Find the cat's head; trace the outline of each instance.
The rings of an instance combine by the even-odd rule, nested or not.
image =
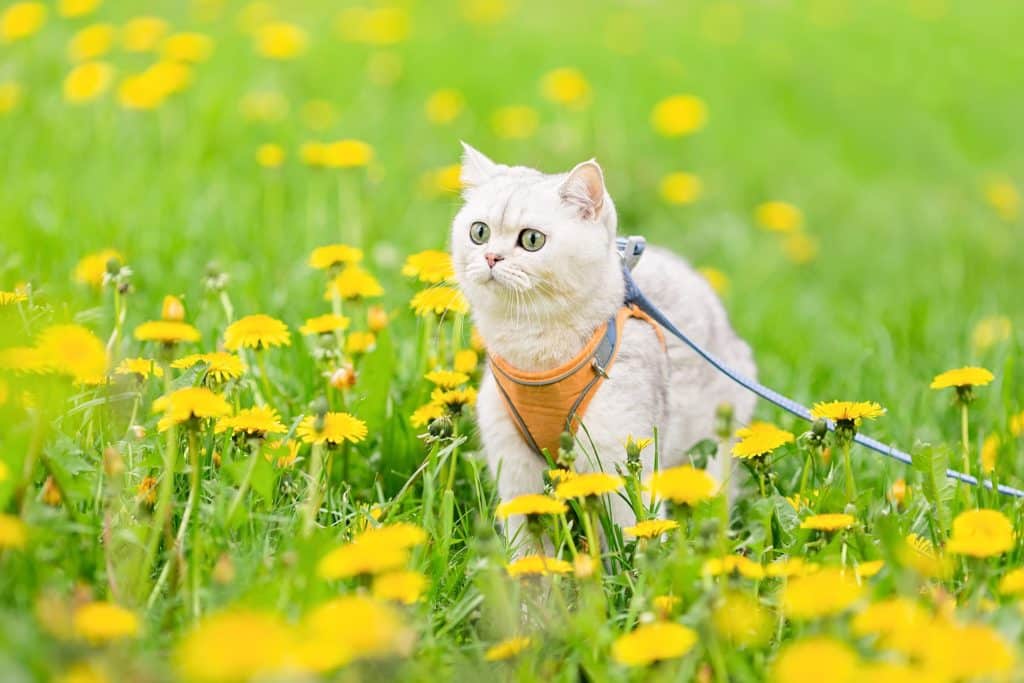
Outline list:
[[[476,312],[506,317],[522,312],[522,317],[534,315],[548,318],[572,311],[584,297],[593,296],[615,269],[616,210],[605,188],[603,173],[596,161],[584,161],[567,173],[549,175],[530,168],[500,165],[465,143],[461,175],[464,204],[453,220],[451,244],[454,267],[460,285]]]

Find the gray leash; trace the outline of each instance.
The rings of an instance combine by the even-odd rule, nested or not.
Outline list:
[[[625,302],[634,304],[671,334],[681,341],[723,374],[753,393],[788,412],[809,422],[814,421],[809,409],[797,402],[733,370],[683,333],[643,294],[629,273],[642,255],[646,245],[643,237],[632,236],[627,238],[618,238],[617,244],[624,266],[623,271],[626,289]],[[990,489],[994,488],[1000,493],[1024,499],[1024,490],[1000,484],[996,485],[990,480],[979,481],[974,475],[947,468],[945,477],[976,486],[981,485]],[[909,454],[860,433],[856,433],[854,441],[876,452],[908,465],[913,463]],[[831,421],[827,421],[829,430],[835,430],[835,424]]]

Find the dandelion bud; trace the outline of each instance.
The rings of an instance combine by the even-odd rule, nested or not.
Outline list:
[[[324,418],[329,410],[329,405],[325,398],[321,396],[315,399],[310,406],[311,412],[316,416],[316,423],[315,427],[318,432],[323,430],[324,424]]]
[[[121,269],[121,260],[117,257],[111,257],[106,261],[105,268],[107,273],[112,278],[118,275]]]
[[[732,432],[734,416],[734,409],[731,403],[720,403],[716,409],[716,419],[717,427],[716,431],[717,435],[724,439],[728,437]]]
[[[56,482],[52,476],[48,476],[44,483],[41,494],[41,499],[43,503],[55,507],[60,505],[62,501],[62,496]]]
[[[812,426],[812,432],[817,439],[820,440],[824,438],[828,431],[827,421],[823,419],[816,419]]]
[[[579,554],[574,561],[574,574],[577,579],[587,579],[593,576],[595,571],[595,563],[592,557],[586,554]]]
[[[125,468],[123,459],[119,451],[113,447],[109,447],[103,450],[103,459],[104,471],[108,477],[115,477],[119,476],[124,472]]]
[[[563,431],[560,436],[560,444],[559,446],[560,450],[567,453],[572,451],[574,446],[574,439],[572,434],[567,431]]]
[[[212,463],[216,468],[220,468],[222,464],[222,459],[221,455],[219,451],[213,451],[211,458]]]
[[[436,438],[447,438],[452,434],[453,428],[453,424],[451,418],[447,414],[429,421],[428,430],[429,434]]]
[[[389,322],[389,317],[386,311],[381,306],[373,306],[367,311],[368,324],[371,331],[378,332],[386,327]]]
[[[902,477],[893,483],[889,489],[888,496],[891,501],[897,505],[903,505],[907,492],[906,482]]]
[[[355,385],[357,377],[355,370],[351,365],[346,364],[338,368],[331,374],[329,382],[331,386],[340,391],[350,388]]]
[[[185,309],[183,304],[179,298],[171,295],[166,295],[163,300],[162,307],[161,316],[163,320],[168,321],[181,322],[185,317]]]
[[[155,477],[147,476],[139,484],[136,491],[136,500],[141,504],[148,506],[153,506],[156,502],[158,481]]]
[[[147,435],[147,431],[145,427],[138,424],[134,424],[129,428],[132,434],[135,439],[140,441],[144,439]]]
[[[228,585],[234,581],[236,574],[233,562],[229,555],[225,554],[221,554],[215,565],[212,573],[212,577],[217,584],[224,585]]]

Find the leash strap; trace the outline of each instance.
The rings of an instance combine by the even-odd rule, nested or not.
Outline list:
[[[644,295],[629,272],[643,253],[645,246],[644,238],[632,236],[628,239],[618,238],[618,248],[623,257],[626,302],[634,304],[671,334],[677,338],[720,372],[753,393],[788,412],[807,421],[814,421],[809,409],[797,402],[765,386],[738,373],[707,351],[681,331]],[[990,480],[979,481],[975,476],[952,469],[946,469],[946,477],[975,486],[981,485],[1007,495],[1024,499],[1024,490],[1000,484],[995,484]],[[912,464],[911,455],[858,432],[854,437],[854,441],[876,452],[905,464]],[[828,428],[833,431],[836,425],[828,419]]]

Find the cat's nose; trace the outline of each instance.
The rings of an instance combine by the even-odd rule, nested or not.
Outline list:
[[[494,268],[495,264],[500,261],[504,260],[504,257],[500,255],[492,253],[485,254],[485,258],[490,268]]]

